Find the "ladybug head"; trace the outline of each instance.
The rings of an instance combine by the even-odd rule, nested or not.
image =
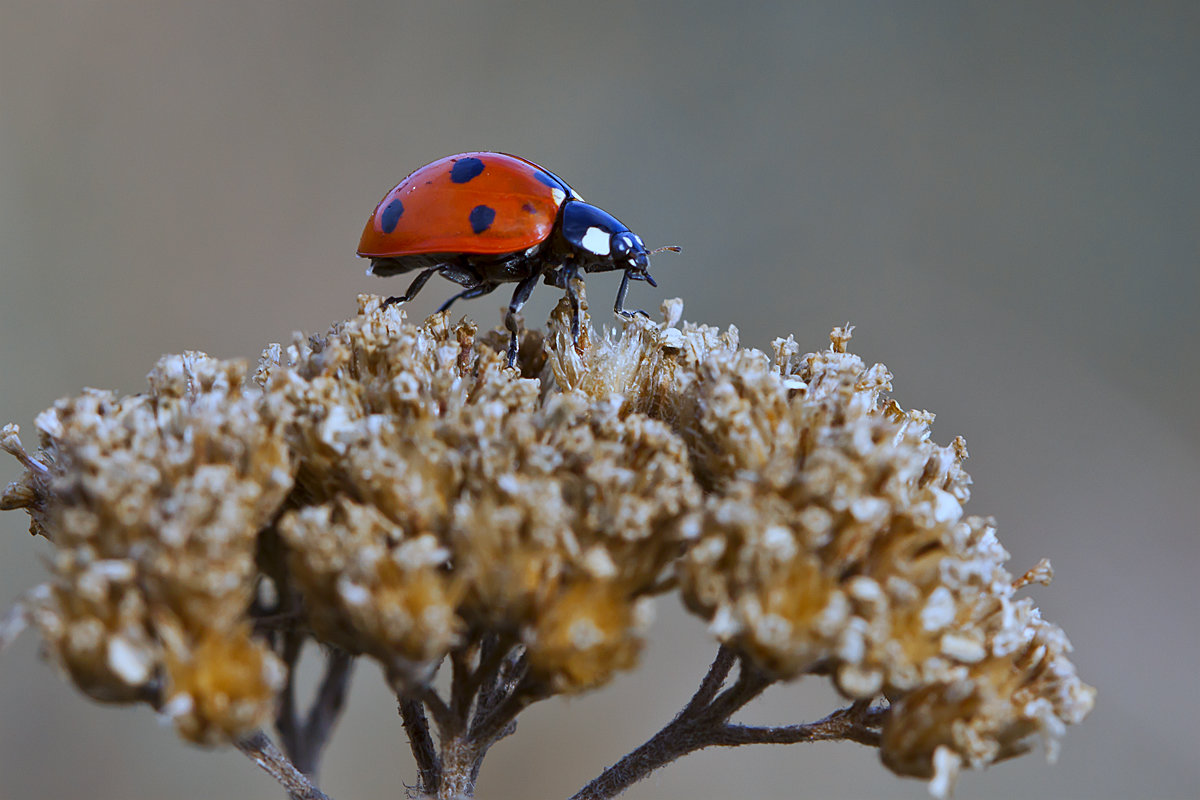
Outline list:
[[[577,200],[572,200],[564,204],[561,218],[562,234],[574,252],[578,263],[588,272],[616,270],[625,270],[630,279],[645,281],[656,287],[655,282],[648,272],[650,255],[665,249],[679,250],[673,246],[649,252],[640,237],[602,209]]]
[[[681,248],[675,245],[658,247],[653,250],[647,250],[639,236],[630,232],[613,235],[612,253],[614,261],[618,261],[623,253],[627,253],[623,267],[629,277],[633,280],[642,280],[657,288],[657,284],[648,271],[649,263],[649,256],[663,251],[681,252]],[[620,243],[621,237],[628,237],[628,244]]]
[[[631,278],[637,280],[644,280],[652,286],[656,286],[655,282],[648,272],[649,264],[649,253],[640,237],[628,230],[611,234],[610,255],[615,268],[623,269],[631,273]]]

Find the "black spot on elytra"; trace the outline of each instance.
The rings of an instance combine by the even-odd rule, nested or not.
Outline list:
[[[469,221],[475,234],[480,234],[487,230],[493,223],[495,216],[495,210],[486,205],[478,205],[472,209],[469,215]]]
[[[450,173],[451,181],[460,184],[468,182],[481,174],[484,169],[484,163],[479,158],[473,157],[467,157],[455,161]]]
[[[527,213],[531,214],[536,212],[536,208],[530,203],[527,202],[522,205],[522,210]]]
[[[399,198],[395,198],[388,203],[381,212],[379,217],[380,225],[384,233],[392,233],[396,227],[400,218],[404,212],[403,204]]]

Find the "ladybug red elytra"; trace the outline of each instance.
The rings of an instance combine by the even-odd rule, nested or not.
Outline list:
[[[517,283],[504,321],[511,335],[507,355],[510,367],[515,363],[518,342],[516,317],[538,281],[565,289],[574,310],[572,333],[578,338],[581,312],[572,280],[582,272],[625,270],[613,309],[625,319],[634,314],[623,307],[630,280],[657,285],[648,272],[650,254],[665,250],[680,251],[675,245],[648,251],[640,238],[606,211],[585,202],[571,187],[551,172],[528,160],[496,152],[469,152],[441,158],[413,172],[384,196],[367,222],[358,247],[358,255],[372,261],[366,273],[384,277],[420,269],[404,295],[389,297],[385,304],[405,302],[413,298],[436,272],[465,288],[442,304],[438,311],[446,310],[454,301],[486,295],[507,281]]]

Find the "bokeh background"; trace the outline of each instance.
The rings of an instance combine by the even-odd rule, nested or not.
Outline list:
[[[654,309],[663,297],[683,295],[688,319],[736,327],[751,347],[792,332],[808,350],[822,347],[833,324],[856,323],[853,350],[892,368],[900,404],[937,411],[936,438],[968,437],[975,512],[996,515],[1016,573],[1049,556],[1058,570],[1054,586],[1035,590],[1043,611],[1073,637],[1080,674],[1101,690],[1094,715],[1070,732],[1056,767],[1035,755],[963,777],[960,797],[1186,798],[1200,792],[1198,546],[1200,334],[1200,4],[1106,3],[435,2],[265,0],[0,0],[0,421],[20,422],[29,446],[36,412],[85,385],[136,392],[159,354],[191,349],[244,358],[298,330],[318,331],[354,312],[356,292],[399,293],[403,283],[366,278],[353,249],[376,200],[406,173],[434,158],[472,148],[511,151],[539,161],[638,231],[650,245],[681,243],[685,254],[655,260],[659,291],[636,283],[631,303]],[[238,754],[186,747],[145,708],[102,708],[83,699],[38,658],[36,637],[27,635],[0,657],[0,798],[280,798],[274,783]],[[665,600],[641,669],[593,695],[536,705],[484,764],[480,799],[565,797],[668,720],[687,698],[713,653],[702,625]],[[893,777],[867,748],[842,744],[712,751],[691,756],[631,790],[629,798],[925,797],[923,784]],[[375,669],[363,666],[321,781],[335,798],[398,798],[415,776],[393,705]],[[46,544],[28,537],[23,513],[0,514],[0,604],[43,579]],[[820,682],[773,690],[749,718],[783,723],[820,717],[836,700]],[[424,316],[454,288],[433,282],[411,310]],[[542,287],[527,310],[529,324],[541,324],[557,293]],[[593,306],[606,310],[618,278],[591,277]],[[460,308],[495,326],[501,294]],[[17,477],[16,462],[2,460],[0,481]]]

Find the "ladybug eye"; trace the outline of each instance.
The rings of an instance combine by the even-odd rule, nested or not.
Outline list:
[[[644,247],[641,243],[640,239],[630,232],[627,231],[616,234],[612,237],[611,249],[614,256],[624,258],[628,258],[644,251]]]

